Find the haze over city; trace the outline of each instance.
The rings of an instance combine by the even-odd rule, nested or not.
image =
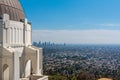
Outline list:
[[[30,0],[26,5],[26,1],[25,0],[21,0],[22,3],[27,14],[27,17],[29,17],[29,20],[33,22],[33,41],[49,41],[59,43],[63,43],[82,44],[120,44],[120,38],[118,37],[120,34],[120,4],[119,6],[120,0],[35,0],[37,1]],[[37,4],[35,5],[33,6],[33,4]],[[29,6],[31,6],[32,4],[32,7]]]
[[[25,69],[29,69],[29,75],[30,75],[35,72],[30,71],[36,69],[36,73],[38,74],[43,71],[43,74],[49,76],[43,76],[44,80],[99,80],[119,80],[120,78],[120,37],[119,39],[120,31],[120,0],[38,0],[32,1],[34,0],[29,0],[28,4],[27,5],[25,0],[20,0],[23,5],[25,12],[26,13],[28,18],[27,19],[32,22],[32,28],[34,29],[31,29],[31,24],[27,25],[23,28],[24,32],[20,34],[24,37],[23,43],[25,43],[25,47],[27,45],[29,45],[25,49],[24,53],[21,59],[22,60],[26,60],[30,56],[31,60],[37,59],[35,62],[31,61],[32,63],[29,62],[29,66]],[[33,67],[33,66],[36,61],[37,63],[37,67]],[[23,27],[27,22],[27,20],[25,20]],[[15,42],[17,39],[19,37],[15,37]],[[13,30],[13,33],[16,32],[16,30]],[[33,77],[29,76],[30,80]],[[80,44],[88,44],[84,45],[79,45]],[[70,45],[72,44],[77,44],[77,45]],[[31,68],[30,67],[33,62],[33,64]],[[42,53],[43,55],[45,57],[42,57]],[[19,66],[19,62],[15,61],[17,62]],[[96,45],[96,44],[100,44],[101,45]],[[32,35],[31,37],[31,33],[32,31]],[[89,44],[91,44],[93,45],[88,45]],[[12,48],[16,48],[16,46],[15,47]],[[14,29],[16,28],[11,28]],[[7,33],[7,28],[6,31]],[[9,41],[9,36],[8,39]],[[31,39],[32,36],[32,41]],[[14,43],[14,38],[13,41]],[[18,44],[17,47],[19,46]],[[8,48],[9,50],[9,45]],[[39,48],[40,50],[37,49]],[[39,54],[40,51],[40,56]],[[32,55],[35,54],[34,56]],[[24,61],[19,61],[22,62]],[[43,63],[43,68],[42,66]],[[37,74],[36,77],[38,76]],[[25,57],[24,56],[25,53]]]

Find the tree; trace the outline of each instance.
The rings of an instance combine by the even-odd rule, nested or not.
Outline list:
[[[95,80],[95,78],[94,74],[91,74],[87,72],[80,72],[77,78],[77,80]]]
[[[77,80],[77,79],[74,75],[71,80]]]

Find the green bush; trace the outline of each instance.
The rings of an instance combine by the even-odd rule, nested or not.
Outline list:
[[[67,77],[59,75],[52,75],[54,76],[49,76],[49,80],[67,80]]]

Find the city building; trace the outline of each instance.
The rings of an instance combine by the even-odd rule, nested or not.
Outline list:
[[[32,46],[32,27],[30,22],[28,22],[26,16],[22,7],[19,0],[0,0],[0,80],[48,80],[48,77],[43,75],[42,53],[42,48],[39,48]]]

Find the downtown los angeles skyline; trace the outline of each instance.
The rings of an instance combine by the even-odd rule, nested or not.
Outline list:
[[[40,41],[38,40],[44,41],[48,41],[60,43],[73,43],[78,44],[76,43],[83,44],[120,44],[120,40],[119,36],[120,32],[120,9],[119,11],[120,5],[119,6],[120,0],[34,0],[29,0],[27,3],[26,0],[21,0],[23,6],[27,14],[28,19],[31,21],[32,21],[33,29],[33,41]]]

